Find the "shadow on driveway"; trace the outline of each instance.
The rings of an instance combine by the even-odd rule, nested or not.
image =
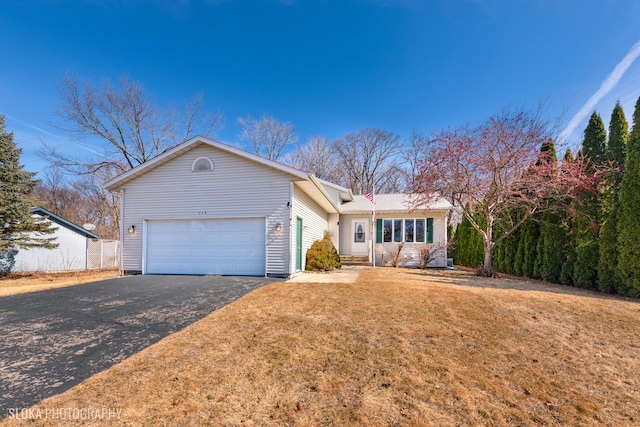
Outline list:
[[[146,275],[124,277],[75,286],[0,298],[0,420],[6,416],[10,408],[26,408],[45,398],[62,392],[149,346],[166,336],[191,324],[257,288],[278,280],[259,277],[192,276],[162,276]]]

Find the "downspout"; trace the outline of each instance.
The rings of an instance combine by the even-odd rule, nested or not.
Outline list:
[[[124,220],[125,204],[125,188],[123,188],[120,193],[121,202],[120,203],[120,215],[121,219],[120,234],[120,266],[119,271],[120,271],[119,275],[122,276],[124,275],[124,232],[125,224]]]
[[[289,232],[288,256],[288,267],[287,265],[288,272],[288,276],[290,277],[295,273],[290,266],[295,265],[295,260],[292,264],[292,258],[293,254],[292,249],[294,243],[293,222],[293,214],[292,216],[293,209],[294,187],[293,180],[290,183],[290,192],[288,206],[289,223],[289,227],[288,234]]]

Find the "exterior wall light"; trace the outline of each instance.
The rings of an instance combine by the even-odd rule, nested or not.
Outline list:
[[[136,231],[135,230],[135,225],[131,225],[128,230],[128,233],[134,235]]]
[[[281,222],[278,222],[275,227],[275,231],[279,233],[281,233],[283,230],[283,226]]]

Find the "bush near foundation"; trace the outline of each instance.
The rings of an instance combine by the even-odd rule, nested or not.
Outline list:
[[[326,232],[322,240],[316,240],[307,251],[306,256],[306,265],[305,269],[309,271],[330,271],[341,267],[340,258],[337,251],[333,245],[330,235]]]

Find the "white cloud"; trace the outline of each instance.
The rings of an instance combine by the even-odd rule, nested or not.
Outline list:
[[[565,141],[573,132],[576,128],[588,115],[592,113],[595,107],[601,99],[609,93],[618,83],[628,69],[640,55],[640,41],[638,41],[630,50],[624,58],[618,63],[614,69],[606,78],[602,83],[600,87],[571,119],[566,127],[560,134],[558,140],[559,145],[562,145]]]

